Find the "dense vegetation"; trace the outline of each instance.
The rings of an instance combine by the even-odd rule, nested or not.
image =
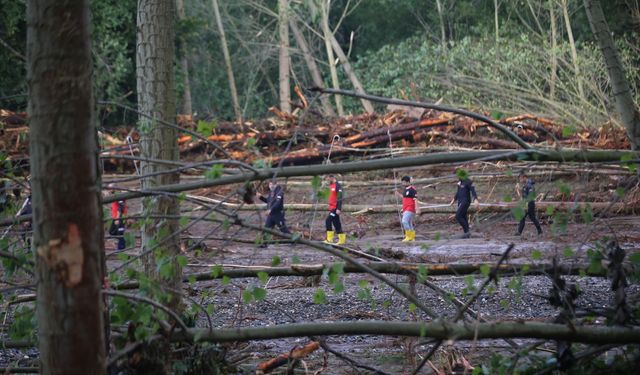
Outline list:
[[[369,0],[357,3],[342,0],[332,2],[330,25],[337,27],[336,36],[350,56],[367,92],[380,95],[427,100],[443,98],[445,103],[483,109],[496,115],[526,111],[556,117],[573,124],[596,124],[606,121],[610,107],[606,72],[600,54],[595,46],[581,2],[570,0],[567,5],[577,52],[578,76],[575,70],[560,2],[535,1],[512,1],[500,3],[497,15],[499,23],[499,38],[496,43],[494,2],[480,0],[442,1],[442,19],[437,11],[436,2]],[[277,103],[277,42],[276,1],[221,2],[221,11],[234,67],[241,105],[245,117],[258,118],[266,116],[266,108]],[[92,1],[93,48],[97,99],[135,103],[135,0],[114,2]],[[191,90],[196,114],[233,119],[233,112],[221,49],[210,0],[186,0],[185,4],[186,18],[179,22],[177,33],[186,42],[182,51],[190,62]],[[0,94],[2,106],[17,109],[26,107],[24,62],[26,30],[23,0],[8,0],[0,11],[0,62]],[[633,2],[619,0],[602,3],[628,68],[638,65],[638,15],[632,11]],[[313,85],[296,45],[292,41],[293,83],[304,87]],[[329,78],[321,40],[307,31],[307,36],[328,86]],[[556,8],[557,48],[550,49],[550,17],[549,6],[553,2]],[[309,19],[313,28],[314,17],[303,4],[291,4],[291,10],[302,20]],[[558,59],[555,93],[550,96],[551,62],[553,52]],[[636,69],[627,68],[637,98],[640,76]],[[357,101],[346,101],[349,112],[360,112]],[[345,88],[350,86],[344,75],[340,81]],[[585,88],[580,96],[578,80]],[[180,78],[182,73],[176,63],[176,74]],[[179,93],[182,88],[181,79],[177,79]]]

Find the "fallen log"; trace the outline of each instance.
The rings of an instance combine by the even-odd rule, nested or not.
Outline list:
[[[497,269],[494,263],[442,264],[409,263],[389,262],[362,262],[368,267],[380,273],[388,274],[411,275],[422,272],[429,276],[459,276],[475,274],[481,275],[483,269],[495,270],[502,275],[540,275],[549,274],[555,271],[553,264],[502,264]],[[327,270],[332,268],[335,264],[314,264],[306,265],[302,264],[278,267],[260,266],[243,267],[231,266],[222,264],[214,265],[205,265],[211,267],[212,271],[188,274],[183,277],[183,282],[198,281],[207,281],[226,278],[257,278],[261,272],[273,277],[279,276],[306,277],[322,275]],[[584,274],[591,277],[607,277],[606,269],[594,270],[590,269],[588,264],[575,264],[557,266],[557,272],[562,275],[577,275]],[[137,289],[140,284],[136,281],[132,281],[115,285],[113,289],[122,290]],[[343,265],[343,273],[368,273],[360,268],[350,264],[339,263]],[[632,272],[631,266],[627,272]]]
[[[393,126],[385,128],[380,128],[372,130],[343,139],[345,144],[351,144],[362,141],[369,138],[373,138],[381,135],[388,136],[389,132],[393,137],[393,133],[402,132],[428,127],[448,125],[455,116],[450,115],[439,118],[435,118],[425,119],[417,121]]]
[[[508,321],[481,323],[473,322],[451,323],[441,319],[430,322],[381,321],[348,321],[313,323],[299,323],[259,327],[214,329],[194,328],[184,332],[179,331],[170,336],[172,341],[193,341],[194,336],[200,341],[225,342],[274,339],[278,338],[337,335],[381,335],[429,338],[444,340],[474,340],[509,338],[531,338],[597,344],[637,344],[640,340],[640,327],[631,327],[592,325],[574,325],[538,322]]]
[[[540,212],[545,212],[549,206],[556,210],[581,212],[589,207],[595,214],[608,208],[610,212],[617,213],[633,213],[639,209],[636,205],[623,202],[616,203],[604,202],[567,202],[544,201],[536,203],[536,210]],[[358,205],[344,204],[341,211],[355,215],[389,213],[396,213],[400,209],[399,205],[390,204],[376,205]],[[522,202],[499,202],[495,203],[481,203],[477,208],[474,204],[469,207],[469,212],[508,212],[517,207],[521,206]],[[242,211],[257,211],[266,209],[264,204],[244,204],[225,202],[211,198],[196,196],[189,197],[221,206],[225,208]],[[426,214],[450,214],[456,212],[457,207],[446,204],[434,204],[428,205],[422,204],[420,207],[421,215]],[[326,204],[287,203],[285,207],[286,211],[324,211],[326,208]]]
[[[320,344],[316,341],[312,341],[306,345],[301,348],[296,348],[292,350],[288,353],[282,354],[277,357],[267,361],[261,363],[256,366],[256,374],[265,374],[269,373],[275,369],[290,362],[290,361],[294,361],[305,357],[316,350],[320,348]]]

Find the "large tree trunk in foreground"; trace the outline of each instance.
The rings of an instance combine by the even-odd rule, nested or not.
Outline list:
[[[103,239],[97,154],[97,136],[94,121],[94,104],[92,92],[89,1],[33,0],[27,4],[28,33],[27,38],[30,129],[30,145],[34,220],[34,235],[33,246],[37,251],[37,310],[41,374],[105,374],[105,346],[103,320],[104,305],[100,293],[104,275]]]
[[[626,129],[628,136],[634,150],[640,149],[640,113],[634,99],[627,79],[625,74],[625,70],[614,43],[600,4],[599,0],[584,0],[584,4],[592,30],[604,57],[605,64],[609,74],[616,109],[621,118],[622,123]]]
[[[140,0],[138,4],[137,65],[137,83],[139,111],[143,114],[154,118],[155,121],[141,115],[139,120],[141,132],[140,148],[142,157],[150,159],[179,160],[179,151],[177,143],[177,131],[156,121],[174,122],[176,113],[174,71],[173,67],[175,34],[173,4],[173,0]],[[178,292],[181,288],[182,270],[175,257],[179,254],[179,236],[174,235],[178,229],[177,219],[160,220],[152,219],[144,223],[142,230],[142,252],[149,252],[143,259],[146,274],[160,284]],[[176,198],[163,195],[155,195],[142,201],[144,213],[150,215],[179,215],[179,203]],[[172,172],[142,179],[142,189],[154,190],[161,185],[179,183],[179,173]],[[141,167],[143,175],[170,169],[168,165],[143,160]],[[167,292],[171,301],[165,301],[172,309],[180,309],[180,293]]]

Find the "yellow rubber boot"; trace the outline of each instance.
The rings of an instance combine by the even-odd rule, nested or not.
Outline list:
[[[339,233],[338,236],[338,245],[344,245],[346,242],[346,234],[344,233]]]
[[[333,243],[334,235],[335,232],[333,231],[327,231],[326,234],[326,241],[325,239],[324,243],[332,244]]]
[[[405,236],[403,240],[401,241],[404,242],[410,241],[410,230],[405,230]]]
[[[415,241],[415,237],[416,233],[415,230],[409,230],[407,234],[408,234],[408,241],[412,242]]]

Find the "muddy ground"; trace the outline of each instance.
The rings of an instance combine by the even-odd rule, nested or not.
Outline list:
[[[419,216],[416,225],[417,236],[415,243],[404,243],[397,213],[358,216],[343,214],[343,224],[348,236],[348,246],[396,262],[453,263],[496,262],[510,243],[516,244],[507,262],[514,263],[550,262],[555,255],[564,263],[585,263],[588,249],[596,248],[598,240],[615,237],[623,249],[633,252],[640,250],[640,219],[634,215],[597,217],[588,224],[577,214],[564,230],[553,223],[553,218],[541,215],[544,234],[537,236],[532,224],[528,221],[523,236],[515,237],[516,221],[510,213],[481,212],[472,216],[472,238],[460,239],[461,230],[451,214],[432,214]],[[335,293],[325,276],[316,284],[299,277],[272,277],[266,282],[267,296],[264,301],[242,302],[242,290],[258,283],[258,279],[233,279],[226,286],[219,280],[194,283],[184,287],[188,295],[204,307],[214,305],[212,320],[215,327],[265,326],[293,322],[328,321],[352,321],[364,319],[395,320],[430,320],[427,316],[413,310],[404,298],[369,275],[347,274],[343,277],[344,291]],[[206,240],[202,250],[188,252],[189,264],[184,273],[206,272],[217,264],[244,266],[269,266],[277,256],[283,265],[330,263],[337,261],[332,255],[296,244],[273,244],[261,249],[254,243],[256,232],[231,226],[228,230],[217,229],[213,236],[224,240]],[[558,312],[545,300],[552,283],[547,275],[520,277],[501,277],[493,292],[485,291],[472,307],[482,318],[489,320],[511,320],[515,319],[552,321]],[[428,204],[444,204],[450,201],[455,190],[455,180],[449,168],[419,168],[410,170],[349,175],[342,178],[345,186],[345,204],[396,204],[393,189],[401,189],[400,185],[384,185],[378,182],[407,174],[420,178],[442,178],[436,181],[417,185],[420,200]],[[392,374],[412,373],[414,364],[431,348],[427,340],[371,336],[326,337],[329,347],[356,361]],[[584,201],[609,201],[616,195],[615,189],[624,181],[624,176],[577,171],[558,180],[550,175],[537,177],[537,191],[548,200],[559,200],[561,183],[570,186],[571,195],[563,198]],[[446,372],[466,359],[473,366],[488,362],[493,353],[514,353],[509,344],[499,339],[481,342],[447,342],[432,359],[433,366]],[[308,342],[307,338],[257,341],[228,347],[233,356],[244,355],[238,367],[241,373],[251,373],[256,363],[267,360]],[[566,278],[578,284],[582,293],[577,301],[579,311],[597,310],[610,307],[613,299],[608,279],[576,276]],[[323,239],[325,210],[314,212],[287,212],[287,220],[291,229],[315,240]],[[323,349],[307,357],[299,368],[310,374],[326,366],[325,374],[344,374],[367,373],[330,354],[325,358]],[[477,177],[476,186],[481,202],[498,202],[514,196],[515,177],[484,179]],[[485,280],[479,275],[471,279],[463,276],[429,277],[430,281],[464,301],[472,290]],[[426,285],[416,285],[416,296],[443,317],[452,317],[457,311],[452,304]],[[311,186],[289,185],[281,181],[286,187],[286,203],[313,203]],[[208,235],[215,223],[198,223],[184,235],[193,241]],[[484,164],[473,166],[473,175],[516,170],[513,166]],[[109,270],[119,265],[112,238],[106,241]],[[235,187],[195,191],[193,195],[222,197]],[[261,223],[265,212],[240,212],[241,217],[253,223]],[[554,345],[544,344],[535,354],[545,358],[552,355]],[[314,295],[319,288],[326,292],[326,304],[314,304]],[[5,352],[0,358],[0,367],[18,355],[17,351]],[[404,286],[409,285],[407,276],[388,275],[392,280]],[[209,322],[203,313],[198,315],[197,326],[207,327]],[[624,199],[631,204],[637,191],[629,189]],[[131,213],[139,211],[140,201],[129,201]],[[349,181],[370,181],[368,186],[349,186]],[[631,285],[630,294],[637,295],[640,290],[637,285]],[[363,299],[363,279],[370,293]],[[420,373],[432,373],[430,366],[425,366]],[[533,340],[514,340],[521,346]],[[185,203],[182,209],[186,211],[195,206]],[[133,256],[137,250],[131,249],[126,252]]]

